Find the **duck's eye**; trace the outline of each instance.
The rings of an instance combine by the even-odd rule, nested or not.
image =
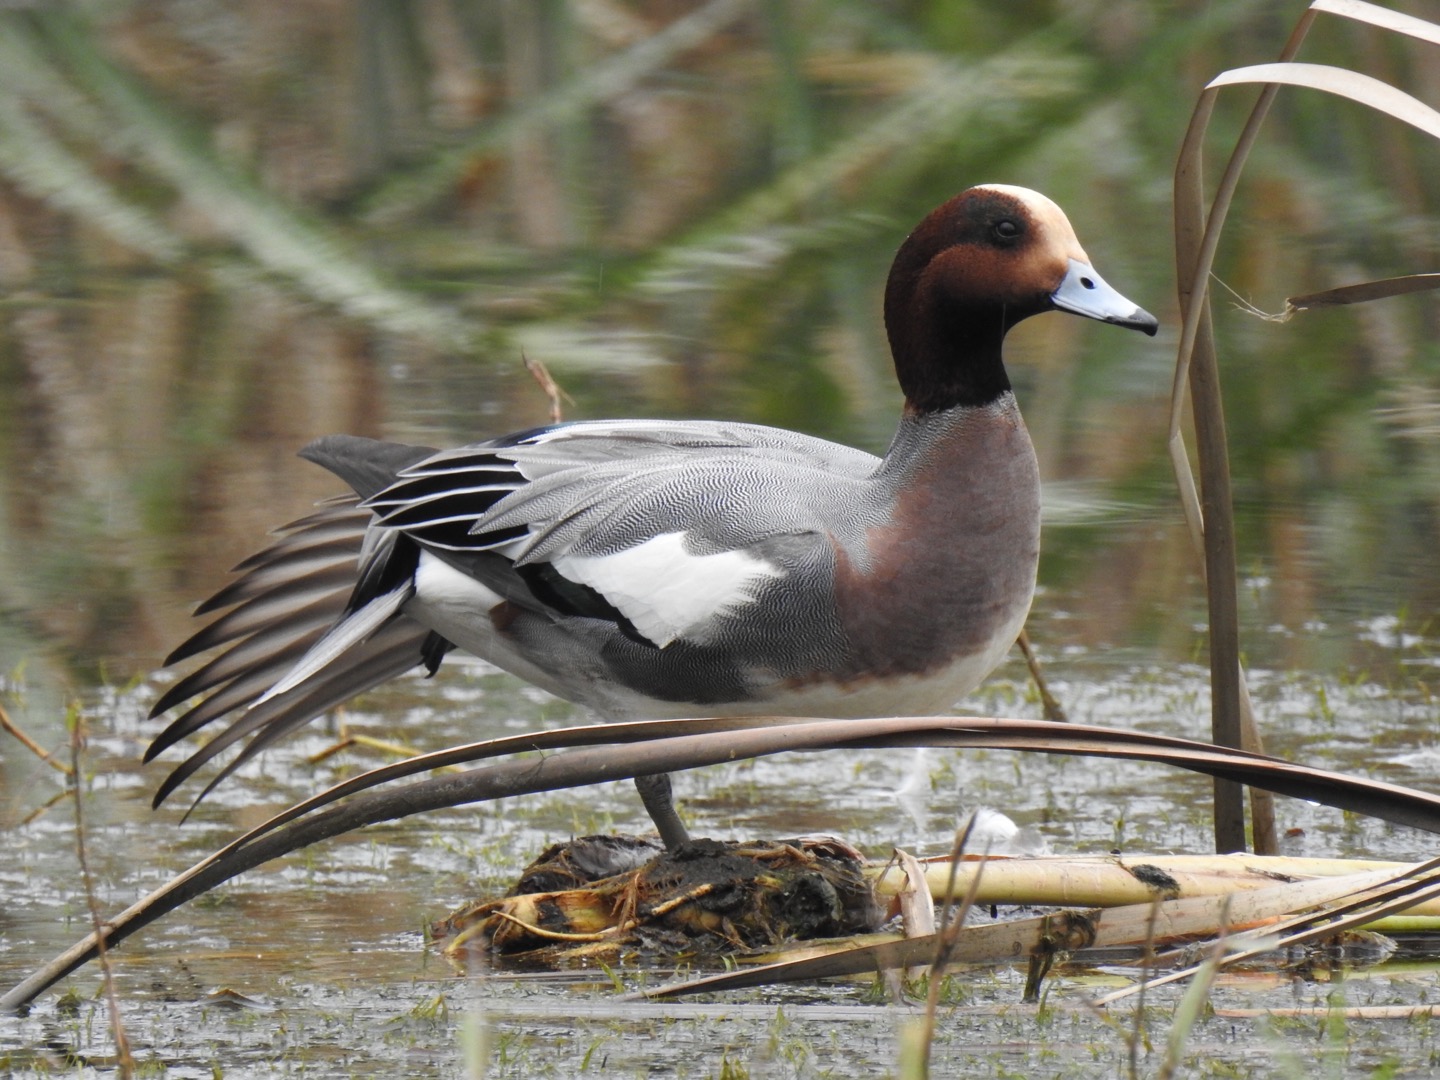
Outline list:
[[[994,223],[992,229],[995,236],[1002,240],[1010,240],[1020,235],[1022,227],[1014,219],[1002,218]]]

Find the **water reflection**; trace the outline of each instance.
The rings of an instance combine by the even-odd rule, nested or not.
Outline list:
[[[938,135],[953,117],[907,112],[912,148],[883,166],[884,133],[864,119],[880,94],[923,95],[924,85],[853,11],[783,48],[718,5],[690,45],[661,59],[722,98],[623,80],[548,130],[523,110],[563,86],[567,49],[594,35],[620,54],[629,40],[582,3],[567,24],[485,8],[470,21],[411,13],[437,73],[428,87],[393,56],[360,76],[378,110],[348,157],[315,124],[326,109],[353,107],[305,59],[329,31],[299,14],[288,49],[298,113],[255,91],[275,75],[278,53],[228,51],[224,67],[205,68],[206,15],[7,18],[16,93],[83,143],[112,117],[140,146],[129,167],[183,199],[146,219],[170,241],[155,250],[92,205],[39,196],[26,178],[0,189],[9,308],[3,324],[3,414],[5,605],[83,671],[146,668],[181,629],[180,611],[266,529],[331,488],[289,455],[312,436],[338,429],[446,444],[541,421],[545,404],[516,366],[523,350],[550,364],[575,400],[570,414],[726,416],[788,425],[881,448],[896,407],[878,320],[879,283],[903,228],[954,188],[996,170],[1046,190],[1070,208],[1097,259],[1156,311],[1170,294],[1164,160],[1145,137],[1145,125],[1182,124],[1188,102],[1162,99],[1083,21],[1057,21],[1053,40],[1017,37],[984,63],[1013,80],[1010,114],[990,118],[988,102],[961,98],[960,114],[989,116],[987,135],[954,154]],[[1224,305],[1218,310],[1247,574],[1274,582],[1267,618],[1298,634],[1338,604],[1352,614],[1401,614],[1423,623],[1440,598],[1433,550],[1440,490],[1434,299],[1415,297],[1271,325]],[[1162,521],[1172,513],[1162,439],[1167,343],[1106,341],[1090,329],[1048,319],[1017,335],[1011,359],[1048,478],[1093,484],[1099,501],[1146,505]],[[1382,190],[1359,168],[1347,189],[1257,161],[1217,271],[1225,288],[1273,310],[1288,293],[1405,269],[1429,249],[1402,211],[1424,204],[1433,149],[1373,136],[1404,183]],[[1184,551],[1168,530],[1108,530],[1099,524],[1048,534],[1046,579],[1079,595],[1133,598],[1122,641],[1183,638],[1143,608],[1193,594]],[[442,208],[413,184],[443,180],[393,164],[429,124],[439,133],[491,115],[500,94],[511,125],[476,154],[483,167]],[[156,114],[195,108],[188,89],[200,77],[235,112],[219,126],[221,154],[249,145],[263,167],[252,179],[190,145],[177,165],[178,137]],[[1239,8],[1199,13],[1191,63],[1249,58],[1213,50],[1263,39],[1269,20]],[[1074,110],[1085,94],[1062,78],[1034,86],[1016,74],[1027,62],[1060,73],[1057,45],[1117,80],[1103,110]],[[1294,164],[1335,148],[1311,130],[1325,103],[1284,99],[1269,138]],[[1384,53],[1317,32],[1316,55],[1374,63],[1403,83],[1410,54],[1387,38]],[[1114,17],[1151,64],[1179,39],[1137,7]],[[784,103],[778,118],[716,120],[716,101],[763,100],[768,88]],[[851,186],[818,194],[841,165],[819,134],[830,124],[849,131]],[[94,79],[128,68],[149,81],[126,97],[93,93]],[[733,151],[764,134],[792,139],[768,168]],[[251,12],[226,29],[257,46],[281,29]],[[359,206],[322,201],[371,184]],[[131,187],[117,185],[112,198],[142,214]],[[36,91],[69,87],[71,111]],[[748,84],[741,74],[752,64],[778,65]],[[359,44],[380,31],[358,14]]]
[[[361,334],[284,305],[229,312],[201,338],[176,338],[191,317],[173,288],[152,286],[80,305],[80,315],[41,303],[8,322],[8,351],[21,362],[12,382],[4,480],[8,623],[47,642],[80,671],[143,672],[185,632],[185,609],[271,529],[335,490],[330,478],[292,455],[319,432],[348,431],[444,445],[546,421],[548,403],[518,362],[460,360],[424,354],[379,357]],[[1289,642],[1275,661],[1312,667],[1364,652],[1348,631],[1356,619],[1392,615],[1423,631],[1440,595],[1436,539],[1435,441],[1422,433],[1394,431],[1389,415],[1354,399],[1330,406],[1321,424],[1277,431],[1256,422],[1247,408],[1255,398],[1275,399],[1241,367],[1230,377],[1245,600],[1261,640]],[[1154,361],[1144,369],[1150,400],[1135,401],[1134,366],[1108,362],[1115,394],[1072,385],[1094,342],[1050,327],[1017,343],[1013,365],[1051,489],[1042,582],[1063,595],[1071,619],[1099,621],[1087,641],[1185,647],[1196,615],[1194,571],[1161,455],[1164,407]],[[829,370],[790,356],[688,353],[682,341],[668,363],[634,370],[554,368],[574,402],[569,415],[719,415],[778,422],[883,449],[883,423],[893,414],[894,392],[848,407]],[[1306,366],[1322,373],[1343,365],[1352,348],[1343,341],[1331,360],[1312,349]],[[1320,627],[1334,628],[1354,649],[1312,651]],[[715,387],[707,408],[686,408],[697,386]],[[863,357],[870,380],[886,378],[879,353]],[[156,327],[166,310],[176,324]]]

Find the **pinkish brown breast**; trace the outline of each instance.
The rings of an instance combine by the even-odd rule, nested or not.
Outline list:
[[[915,422],[926,426],[897,485],[894,512],[889,521],[866,531],[864,564],[837,546],[836,610],[850,645],[852,671],[879,677],[926,674],[951,664],[964,655],[998,651],[1001,658],[1021,629],[1033,595],[1038,557],[1040,513],[1038,469],[1030,438],[1011,396],[990,407],[953,410],[956,415],[923,417]]]

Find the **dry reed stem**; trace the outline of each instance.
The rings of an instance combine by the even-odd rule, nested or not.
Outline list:
[[[1235,603],[1233,522],[1216,360],[1207,287],[1222,230],[1242,169],[1280,84],[1308,87],[1344,96],[1392,116],[1440,139],[1440,113],[1393,87],[1361,73],[1292,61],[1319,13],[1338,15],[1440,45],[1440,26],[1358,0],[1316,0],[1299,19],[1277,62],[1223,72],[1206,86],[1197,105],[1178,160],[1175,177],[1177,276],[1183,322],[1172,395],[1168,445],[1187,522],[1204,559],[1210,615],[1214,741],[1220,744],[1258,750],[1261,744],[1239,663],[1238,616]],[[1226,165],[1207,216],[1204,207],[1201,150],[1219,89],[1239,84],[1261,84],[1261,94]],[[1244,845],[1244,824],[1238,789],[1226,781],[1216,781],[1216,850],[1241,849]],[[1181,433],[1186,386],[1191,388],[1205,497],[1203,512]],[[1257,850],[1276,851],[1272,806],[1252,793],[1253,830]],[[1351,294],[1353,299],[1366,298],[1363,287]],[[1371,288],[1369,298],[1389,293]]]
[[[49,800],[37,807],[24,817],[20,823],[21,827],[27,826],[38,820],[62,801],[74,795],[75,788],[67,786],[53,795]]]
[[[336,742],[312,755],[306,759],[308,764],[315,765],[346,749],[359,746],[399,759],[408,759],[416,756],[422,752],[413,746],[362,734],[345,732]]]
[[[1041,699],[1044,719],[1054,722],[1067,722],[1068,717],[1063,707],[1050,691],[1042,672],[1040,663],[1031,646],[1027,631],[1022,629],[1016,643],[1021,651]]]
[[[74,768],[55,757],[52,751],[47,751],[20,728],[10,717],[2,704],[0,704],[0,728],[8,733],[39,758],[39,760],[67,776],[75,776]]]
[[[1338,859],[1237,854],[1215,855],[1178,855],[1133,853],[1122,856],[1096,855],[993,856],[982,859],[969,857],[956,864],[947,859],[925,860],[925,871],[934,895],[945,896],[950,888],[966,893],[985,871],[974,903],[1112,907],[1147,902],[1158,894],[1166,898],[1212,895],[1273,886],[1277,881],[1301,881],[1381,870],[1397,873],[1409,871],[1415,864],[1390,860]],[[874,880],[877,895],[888,896],[896,892],[898,875],[889,872],[888,864],[866,871]],[[1427,917],[1440,915],[1440,906],[1428,905],[1415,909],[1414,914]]]
[[[1227,445],[1207,286],[1220,234],[1241,170],[1276,93],[1274,86],[1263,90],[1230,157],[1209,214],[1204,211],[1202,147],[1215,102],[1215,91],[1208,86],[1198,102],[1177,163],[1174,184],[1177,283],[1183,322],[1173,387],[1168,444],[1190,532],[1200,552],[1209,613],[1212,696],[1212,739],[1218,744],[1260,752],[1262,745],[1240,671],[1236,558]],[[1246,850],[1243,792],[1237,785],[1217,779],[1214,786],[1215,849],[1220,852]],[[1182,415],[1187,385],[1193,395],[1193,415],[1204,490],[1203,510],[1183,442]],[[1256,851],[1269,855],[1279,851],[1271,801],[1252,804]],[[1282,61],[1295,54],[1315,17],[1307,10],[1281,53]]]
[[[74,812],[76,830],[75,845],[84,893],[93,931],[98,945],[97,956],[109,1017],[109,1023],[116,1048],[116,1072],[120,1080],[129,1080],[134,1075],[135,1063],[123,1024],[115,991],[113,972],[104,944],[105,925],[102,920],[86,853],[86,837],[82,795],[79,787],[82,774],[80,766],[82,742],[80,715],[76,709],[72,714],[70,732],[71,774],[75,789]]]
[[[544,363],[530,358],[522,352],[521,357],[523,365],[532,376],[548,399],[551,423],[558,424],[563,421],[562,399],[574,406],[574,400],[555,380]]]

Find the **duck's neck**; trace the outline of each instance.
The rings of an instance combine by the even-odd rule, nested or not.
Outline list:
[[[1005,334],[1023,315],[1003,303],[973,298],[962,304],[944,290],[942,277],[914,272],[899,258],[887,285],[884,311],[886,328],[899,383],[906,396],[907,410],[920,413],[939,412],[959,406],[985,406],[1011,390],[1001,355]]]
[[[906,397],[906,412],[928,413],[945,411],[960,406],[975,407],[989,405],[1012,389],[1001,356],[1001,350],[1005,329],[998,311],[995,325],[985,327],[973,325],[923,336],[917,334],[904,354],[897,353],[897,376]]]

